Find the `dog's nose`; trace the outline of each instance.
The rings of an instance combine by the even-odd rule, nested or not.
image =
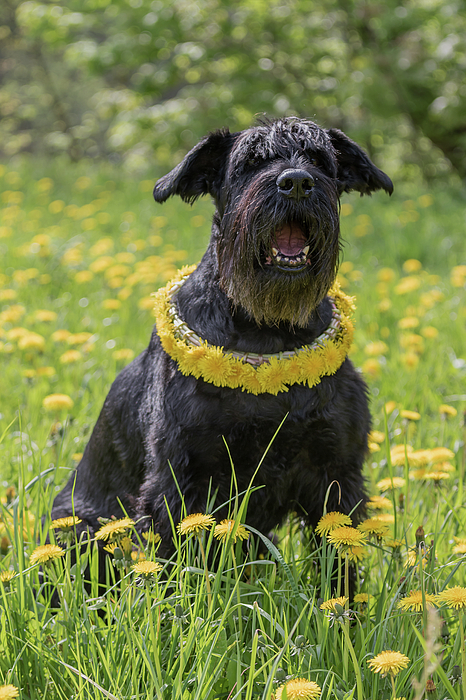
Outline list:
[[[280,174],[276,182],[279,192],[288,198],[293,198],[298,200],[301,198],[306,198],[310,195],[315,183],[313,177],[306,171],[298,169],[287,169]]]

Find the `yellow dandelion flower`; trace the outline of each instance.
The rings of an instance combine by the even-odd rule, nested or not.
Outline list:
[[[37,376],[51,377],[52,376],[56,375],[57,373],[54,367],[48,366],[42,366],[44,367],[39,367],[36,372]]]
[[[205,356],[199,359],[198,365],[202,376],[206,382],[210,382],[217,386],[226,386],[230,372],[230,362],[228,356],[223,353],[223,348],[215,346],[207,348]]]
[[[377,488],[381,491],[385,491],[391,489],[403,488],[406,484],[406,480],[402,477],[395,477],[391,478],[390,477],[380,480],[377,484]]]
[[[382,268],[378,271],[377,276],[378,280],[382,281],[383,282],[392,282],[395,278],[396,274],[394,270],[392,268],[384,267],[386,268]]]
[[[302,678],[296,678],[279,687],[275,693],[276,700],[284,700],[285,696],[289,700],[317,700],[320,696],[321,692],[321,688],[315,683]]]
[[[406,668],[410,663],[410,659],[400,652],[387,650],[380,653],[368,662],[369,668],[375,673],[381,673],[382,676],[389,674],[393,676],[397,675],[402,670]]]
[[[371,442],[382,443],[385,439],[385,433],[376,430],[372,430],[369,435],[369,439]]]
[[[74,405],[74,401],[68,395],[62,394],[52,394],[45,397],[42,402],[43,407],[48,411],[70,410]]]
[[[330,374],[334,374],[340,367],[344,359],[346,352],[343,348],[337,346],[334,342],[330,341],[326,346],[325,355],[325,359],[326,371]]]
[[[400,416],[408,420],[416,421],[420,420],[421,416],[418,412],[409,410],[401,410],[400,412]]]
[[[439,448],[434,448],[430,450],[430,463],[435,464],[435,463],[453,459],[455,455],[453,451],[447,448],[443,447],[437,447]]]
[[[58,330],[53,333],[52,333],[51,337],[52,341],[57,342],[65,342],[70,335],[71,335],[70,331],[69,331],[65,329],[58,329]]]
[[[466,544],[466,537],[460,537],[454,536],[454,541],[458,544]]]
[[[352,520],[348,515],[338,512],[329,512],[322,516],[316,526],[315,531],[317,535],[322,536],[327,534],[335,528],[343,526],[352,524]]]
[[[376,510],[392,509],[393,505],[392,501],[385,497],[381,496],[372,496],[367,503],[368,508]]]
[[[51,524],[50,529],[55,529],[64,530],[64,531],[73,529],[76,525],[82,522],[82,520],[75,516],[69,516],[53,520]]]
[[[433,339],[437,337],[439,332],[438,329],[432,326],[427,326],[420,331],[423,336],[427,339]]]
[[[177,526],[177,530],[179,534],[184,535],[194,533],[198,534],[200,532],[208,529],[215,524],[215,520],[212,515],[207,514],[197,513],[198,514],[187,515]]]
[[[388,298],[384,298],[378,303],[377,308],[382,313],[386,312],[392,307],[392,303],[390,299]]]
[[[455,586],[446,589],[437,595],[437,600],[439,604],[445,603],[448,607],[453,608],[457,610],[464,610],[466,607],[466,587]]]
[[[397,407],[397,403],[395,401],[391,400],[391,401],[386,402],[384,407],[387,415],[391,414],[395,409]]]
[[[156,533],[151,530],[142,533],[142,537],[146,540],[149,545],[154,545],[158,544],[161,540],[161,537],[159,533]]]
[[[19,696],[19,689],[13,685],[9,684],[0,686],[0,700],[12,700]]]
[[[402,330],[412,329],[417,327],[419,324],[419,320],[417,317],[413,316],[408,316],[410,317],[405,317],[399,320],[398,323],[398,327]]]
[[[224,542],[229,538],[235,527],[235,520],[223,519],[219,524],[215,526],[214,533],[214,537]],[[236,542],[237,539],[244,540],[248,539],[249,533],[242,524],[238,524],[235,533],[232,538],[232,542]]]
[[[41,335],[32,332],[28,332],[28,333],[20,338],[18,342],[18,348],[22,350],[43,350],[45,346],[45,338]]]
[[[250,366],[245,365],[242,372],[241,385],[242,388],[249,393],[257,395],[262,391],[260,382],[257,377],[254,369]]]
[[[66,339],[66,343],[69,345],[81,345],[87,342],[91,338],[93,334],[89,332],[79,332],[81,333],[70,334]]]
[[[129,529],[135,525],[134,521],[130,518],[127,517],[115,520],[112,520],[101,527],[95,534],[95,540],[109,540],[111,541],[117,538],[121,538],[121,536],[126,534]]]
[[[355,563],[361,562],[362,560],[368,556],[368,552],[366,546],[355,546],[347,548],[345,554],[348,558],[350,562]]]
[[[403,541],[398,539],[391,538],[384,541],[384,544],[392,549],[397,550],[399,550],[404,543]]]
[[[60,363],[65,364],[70,364],[78,361],[82,359],[82,355],[80,351],[76,350],[68,350],[59,357]]]
[[[361,368],[363,372],[371,377],[375,378],[379,376],[382,368],[380,362],[374,358],[370,358],[363,363]]]
[[[344,596],[340,596],[342,597],[332,598],[324,602],[320,605],[320,609],[323,610],[335,611],[335,606],[338,605],[344,608],[348,600],[348,598]]]
[[[441,471],[449,472],[453,472],[455,471],[455,467],[450,462],[444,461],[446,462],[440,462],[436,463],[436,468]]]
[[[358,525],[358,529],[369,536],[375,536],[376,538],[380,538],[384,536],[388,533],[389,529],[388,524],[384,522],[377,518],[370,518],[365,520]]]
[[[196,377],[200,377],[201,373],[198,367],[198,363],[201,358],[205,357],[207,349],[205,345],[202,345],[197,347],[190,347],[183,352],[177,354],[177,362],[179,370],[185,375],[192,375]]]
[[[418,450],[411,452],[408,456],[408,462],[409,466],[424,466],[430,462],[431,458],[431,454],[430,450],[424,450],[420,449],[422,450]]]
[[[298,356],[290,358],[287,362],[287,383],[291,385],[292,384],[300,382],[302,377],[302,372]]]
[[[413,567],[418,565],[419,561],[419,553],[417,549],[411,549],[407,554],[405,561],[405,566],[409,568],[409,567]],[[427,564],[427,558],[424,556],[422,559],[422,565],[424,568]]]
[[[372,357],[386,354],[388,351],[388,347],[386,343],[382,341],[374,341],[369,343],[364,347],[364,351],[367,355]]]
[[[300,353],[298,357],[299,366],[301,367],[301,374],[302,380],[307,382],[310,387],[312,387],[317,383],[319,378],[325,370],[325,360],[320,351],[311,351],[309,352]]]
[[[448,472],[442,471],[434,471],[430,472],[425,472],[422,478],[427,481],[433,481],[437,483],[441,481],[445,481],[451,478],[451,476]]]
[[[454,546],[452,550],[454,554],[466,554],[466,542],[460,542]]]
[[[40,564],[45,564],[53,560],[58,559],[65,554],[64,550],[60,547],[56,545],[46,544],[37,547],[32,553],[30,557],[30,561],[31,565]]]
[[[11,300],[16,299],[17,295],[16,291],[12,289],[2,289],[4,290],[0,290],[0,301],[9,301]]]
[[[420,261],[416,259],[409,259],[404,262],[402,267],[405,272],[409,273],[416,272],[422,269],[422,265]]]
[[[455,417],[457,414],[457,409],[447,404],[441,404],[438,410],[440,414],[445,417],[452,416],[450,417]]]
[[[409,478],[412,480],[422,480],[424,477],[426,473],[426,469],[422,468],[421,469],[417,469],[409,472]]]
[[[400,281],[395,287],[394,290],[397,295],[403,295],[416,290],[420,287],[421,281],[418,277],[407,276]]]
[[[137,574],[145,578],[154,577],[163,569],[162,565],[153,561],[143,560],[133,565],[132,570]]]
[[[369,451],[372,453],[378,452],[381,449],[379,444],[374,442],[369,442],[368,445]]]
[[[367,605],[371,596],[369,594],[365,593],[359,593],[355,595],[353,599],[355,604],[363,605]]]
[[[5,570],[0,572],[0,583],[4,584],[5,585],[9,585],[16,575],[16,572],[12,570]]]
[[[328,535],[328,541],[336,547],[339,548],[351,547],[364,545],[366,542],[366,534],[354,528],[347,526],[341,526],[330,531]]]
[[[391,513],[380,513],[382,514],[374,515],[373,518],[383,523],[392,524],[394,523],[395,519],[394,515]]]
[[[44,309],[42,310],[37,310],[34,314],[34,318],[39,322],[54,322],[57,318],[57,313],[51,310]]]
[[[418,612],[423,610],[423,595],[421,589],[416,591],[411,591],[410,594],[404,597],[397,603],[397,607],[405,612],[410,611],[414,611]],[[436,603],[436,596],[425,593],[424,596],[427,607],[433,607]]]
[[[280,392],[287,391],[286,383],[288,380],[288,374],[286,369],[282,362],[279,361],[278,358],[272,357],[268,363],[264,363],[257,369],[257,377],[261,385],[263,391],[276,395]]]
[[[133,350],[128,348],[121,348],[123,349],[116,350],[112,353],[112,357],[116,360],[118,361],[123,360],[131,360],[134,358],[134,354],[135,354]]]
[[[410,445],[399,444],[392,447],[390,451],[391,456],[393,459],[393,456],[400,453],[404,455],[405,451],[409,454],[413,452],[413,447]]]

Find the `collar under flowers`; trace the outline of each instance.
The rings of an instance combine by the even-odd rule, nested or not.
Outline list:
[[[157,332],[164,350],[177,364],[180,371],[185,375],[191,375],[220,387],[238,388],[253,394],[267,393],[275,395],[288,391],[289,385],[304,384],[312,387],[320,383],[322,377],[334,374],[343,363],[351,345],[353,337],[352,313],[355,307],[352,299],[342,292],[336,281],[329,292],[329,299],[332,305],[332,319],[326,330],[311,344],[289,351],[272,354],[258,354],[225,350],[221,347],[210,345],[186,325],[179,316],[174,302],[177,292],[197,266],[180,269],[174,279],[154,294],[155,302],[154,308]]]

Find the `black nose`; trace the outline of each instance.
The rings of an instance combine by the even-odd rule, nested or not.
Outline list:
[[[310,195],[315,183],[313,177],[306,171],[298,169],[287,169],[280,174],[276,182],[279,192],[288,198],[293,198],[298,200],[301,198],[306,198]]]

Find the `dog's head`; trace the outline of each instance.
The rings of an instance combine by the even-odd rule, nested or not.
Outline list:
[[[214,217],[213,243],[216,247],[220,284],[234,304],[242,306],[257,322],[271,324],[285,321],[297,326],[306,326],[313,311],[326,295],[335,278],[340,247],[339,224],[339,196],[353,189],[365,195],[382,188],[391,194],[393,187],[391,179],[375,166],[360,147],[337,129],[323,129],[311,121],[294,118],[264,121],[257,126],[232,135],[227,129],[211,133],[192,149],[176,168],[158,181],[154,189],[154,197],[159,203],[176,194],[189,203],[204,194],[211,194],[218,208]]]

